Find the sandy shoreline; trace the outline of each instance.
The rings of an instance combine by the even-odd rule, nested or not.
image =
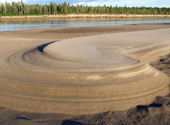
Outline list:
[[[167,76],[149,66],[148,63],[152,62],[159,58],[159,56],[169,54],[169,40],[170,24],[139,24],[135,25],[115,26],[91,27],[54,28],[53,28],[6,32],[0,32],[1,41],[0,68],[1,66],[0,76],[1,94],[0,98],[4,101],[0,103],[1,107],[1,124],[9,124],[13,123],[26,124],[75,124],[120,124],[131,123],[139,117],[141,121],[134,121],[136,122],[145,124],[148,123],[149,118],[154,119],[158,114],[162,113],[167,116],[169,112],[159,112],[159,106],[162,105],[165,109],[169,110],[168,99],[163,102],[159,101],[165,98],[163,97],[156,98],[153,107],[149,105],[154,100],[155,96],[165,95],[169,92]],[[115,98],[132,98],[132,102],[129,103],[125,100],[110,107],[113,103],[109,104],[104,101],[113,99],[114,91],[117,93],[129,93],[125,96],[116,94]],[[116,111],[115,106],[121,109],[126,109],[124,103],[127,106],[132,103],[136,105],[145,105],[123,111]],[[88,101],[90,105],[78,104],[70,105],[70,100]],[[90,112],[88,113],[89,108],[86,113],[83,108],[80,110],[76,109],[84,105],[84,107],[91,106]],[[116,81],[123,86],[127,86],[124,88],[116,85]],[[55,98],[62,102],[52,103]],[[98,105],[90,102],[95,100],[95,101],[99,101]],[[169,120],[159,121],[160,123],[169,122]],[[54,41],[58,41],[49,45],[45,44]],[[157,102],[162,103],[155,109]],[[85,112],[85,115],[74,115],[80,113]],[[115,68],[114,66],[122,67],[121,70]],[[142,102],[137,104],[136,104],[135,99]],[[64,88],[63,84],[69,86],[69,88]],[[63,99],[67,100],[67,104],[63,103]],[[58,62],[54,62],[54,59],[61,60]],[[145,93],[152,93],[150,97]],[[60,108],[56,109],[56,103]],[[113,88],[119,87],[118,91]],[[137,97],[133,100],[135,93]],[[102,82],[95,81],[99,79]],[[150,123],[155,123],[154,121],[150,121]],[[102,66],[102,70],[98,68]],[[64,79],[68,79],[67,83]],[[144,97],[147,96],[148,101]],[[77,105],[75,109],[73,105]],[[69,106],[73,108],[71,111]],[[148,120],[147,118],[142,116],[148,116]],[[108,75],[113,74],[112,77]],[[137,90],[136,93],[133,88]],[[94,53],[91,55],[88,53]],[[145,96],[141,96],[143,93]],[[120,75],[115,75],[115,73]],[[103,100],[101,104],[99,103]],[[79,112],[74,112],[74,110]]]
[[[125,25],[107,26],[98,26],[80,27],[73,27],[65,28],[67,27],[59,28],[48,28],[34,29],[18,31],[14,31],[0,32],[0,35],[4,37],[19,38],[23,38],[40,39],[49,39],[58,40],[67,38],[71,38],[84,36],[99,35],[101,34],[116,33],[126,32],[139,31],[153,30],[158,29],[169,28],[170,24],[168,23],[159,24],[161,23],[156,23],[154,24],[137,24]]]
[[[0,19],[55,19],[70,18],[170,18],[170,15],[152,15],[150,14],[146,15],[142,14],[144,15],[136,14],[69,14],[67,15],[40,15],[38,16],[34,15],[18,16],[1,16]]]

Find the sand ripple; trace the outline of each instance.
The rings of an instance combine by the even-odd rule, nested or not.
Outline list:
[[[124,110],[140,104],[147,104],[153,101],[154,98],[159,95],[166,95],[169,91],[168,85],[169,81],[167,76],[153,68],[148,64],[149,60],[155,57],[157,54],[170,47],[169,35],[170,29],[161,29],[163,30],[141,31],[137,32],[119,33],[73,38],[50,42],[45,44],[43,40],[20,39],[12,41],[12,38],[5,38],[0,42],[5,46],[1,46],[0,63],[1,70],[0,73],[0,100],[1,98],[0,106],[2,106],[17,110],[33,112],[48,113],[82,114],[90,114],[109,111],[107,110]]]

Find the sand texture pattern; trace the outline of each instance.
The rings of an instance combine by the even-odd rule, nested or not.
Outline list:
[[[47,34],[47,39],[43,39],[43,35],[44,31],[41,31],[42,35],[42,38],[26,37],[24,33],[29,32],[29,30],[15,36],[15,32],[8,32],[0,34],[0,98],[0,106],[15,110],[37,113],[55,113],[79,115],[86,114],[92,114],[110,111],[111,110],[125,110],[138,105],[145,105],[151,103],[156,96],[163,96],[169,94],[169,79],[165,74],[159,71],[148,64],[160,55],[166,54],[170,48],[170,28],[168,24],[165,29],[162,25],[162,27],[144,31],[136,31],[104,34],[88,36],[79,35],[80,37],[60,39],[49,39]]]

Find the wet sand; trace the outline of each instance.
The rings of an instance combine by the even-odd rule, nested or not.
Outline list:
[[[0,56],[1,60],[0,63],[1,69],[0,73],[1,93],[0,99],[4,101],[0,101],[1,111],[4,115],[1,118],[2,124],[5,123],[11,124],[13,122],[17,123],[32,124],[63,124],[73,123],[94,124],[105,124],[114,123],[122,124],[126,122],[133,122],[132,117],[137,117],[141,112],[143,116],[147,112],[156,117],[152,110],[148,109],[149,107],[160,109],[164,104],[168,105],[167,101],[161,102],[169,92],[169,77],[148,64],[159,58],[159,56],[168,54],[170,47],[169,35],[170,31],[170,24],[138,24],[136,25],[115,26],[93,27],[61,28],[41,29],[20,31],[0,32],[1,42]],[[156,105],[158,101],[161,105]],[[157,101],[151,105],[154,100]],[[9,122],[5,120],[10,119]]]

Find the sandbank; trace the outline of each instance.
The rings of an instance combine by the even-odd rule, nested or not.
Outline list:
[[[0,64],[0,83],[1,87],[0,94],[1,101],[0,106],[3,107],[2,111],[6,110],[8,112],[16,111],[20,114],[24,112],[32,114],[37,113],[41,115],[45,113],[62,117],[59,121],[61,121],[74,116],[76,117],[84,115],[92,115],[100,113],[124,110],[124,111],[139,105],[148,105],[153,102],[156,96],[166,96],[169,92],[169,77],[148,64],[159,58],[159,56],[168,54],[170,47],[169,35],[170,31],[170,24],[138,24],[136,25],[114,26],[92,27],[53,28],[29,30],[20,31],[0,32],[1,43],[0,56],[1,59]]]
[[[0,19],[56,19],[71,18],[170,18],[170,15],[163,15],[153,14],[155,15],[149,14],[144,15],[146,14],[68,14],[66,15],[37,15],[39,16],[35,15],[31,15],[19,16],[1,16]]]

